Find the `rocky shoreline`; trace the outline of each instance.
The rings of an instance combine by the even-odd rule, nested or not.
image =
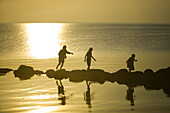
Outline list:
[[[13,71],[14,75],[14,76],[19,78],[21,80],[25,80],[29,79],[35,75],[47,74],[45,75],[49,78],[52,78],[60,80],[65,79],[69,79],[70,82],[78,82],[89,81],[96,82],[102,84],[103,84],[107,81],[112,83],[116,82],[119,84],[124,84],[131,87],[142,86],[149,90],[156,90],[163,89],[164,92],[170,96],[170,67],[162,69],[157,70],[159,71],[153,72],[152,69],[146,69],[143,73],[142,71],[128,72],[128,70],[126,69],[121,69],[116,72],[110,73],[105,71],[101,69],[93,69],[86,71],[88,70],[71,70],[73,71],[60,70],[56,71],[52,69],[50,69],[45,72],[38,70],[34,70],[33,67],[24,65],[20,65],[18,69],[14,71],[12,69],[4,68],[0,68],[0,74],[1,76],[11,71]]]

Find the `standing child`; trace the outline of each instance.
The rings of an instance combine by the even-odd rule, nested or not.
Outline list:
[[[129,67],[129,72],[131,72],[131,70],[134,70],[134,61],[138,61],[136,60],[135,59],[135,54],[131,54],[133,55],[126,61],[127,65],[128,69]]]
[[[92,57],[95,62],[96,60],[92,55],[93,48],[89,48],[89,49],[85,56],[84,61],[85,62],[87,62],[88,68],[87,66],[87,70],[89,70],[91,65],[91,59]]]

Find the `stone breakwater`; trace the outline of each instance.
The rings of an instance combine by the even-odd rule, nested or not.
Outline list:
[[[34,70],[33,67],[24,65],[22,65],[16,70],[9,69],[5,68],[0,68],[0,74],[4,76],[7,73],[13,70],[14,76],[19,78],[20,80],[24,80],[29,79],[35,75],[39,75],[44,74],[49,78],[59,79],[60,80],[65,79],[69,79],[70,82],[78,82],[89,81],[96,82],[102,84],[106,83],[104,82],[109,82],[113,83],[116,82],[119,84],[124,84],[131,87],[142,86],[149,90],[156,90],[163,89],[164,92],[170,96],[170,67],[162,69],[157,70],[159,71],[153,72],[152,69],[146,69],[143,73],[142,71],[128,72],[128,70],[126,69],[121,69],[116,72],[110,73],[105,71],[101,69],[93,69],[86,71],[88,70],[71,70],[73,71],[60,70],[56,71],[52,69],[50,69],[45,72],[38,70]]]

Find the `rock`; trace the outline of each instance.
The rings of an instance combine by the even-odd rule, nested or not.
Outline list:
[[[50,78],[55,78],[53,77],[57,74],[56,73],[53,69],[50,69],[45,72],[46,76]]]
[[[45,74],[44,72],[39,70],[35,70],[34,73],[34,74],[38,75]]]
[[[66,71],[65,69],[61,70],[56,71],[56,75],[53,77],[56,79],[61,79],[59,80],[63,79],[67,79],[69,75],[68,76],[69,72],[70,71]]]
[[[100,82],[98,83],[103,84],[108,77],[106,77],[112,74],[105,72],[103,71],[105,70],[97,69],[93,69],[91,70],[87,70],[89,71],[83,70],[74,70],[69,73],[69,80],[73,82],[81,82],[85,80],[87,81]]]
[[[149,76],[154,74],[153,70],[149,69],[146,69],[144,72],[144,74]]]
[[[7,74],[9,72],[14,70],[7,68],[0,68],[0,76],[3,76]]]
[[[6,73],[14,70],[7,68],[0,68],[0,73]]]
[[[29,79],[34,76],[34,71],[33,67],[24,65],[20,65],[20,67],[16,70],[14,72],[15,77],[19,77],[21,80]]]

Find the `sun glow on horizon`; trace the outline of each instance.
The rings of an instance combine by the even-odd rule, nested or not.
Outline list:
[[[53,23],[33,23],[29,24],[26,24],[27,34],[27,38],[28,38],[27,42],[29,47],[29,53],[31,56],[32,57],[36,59],[41,59],[54,58],[58,57],[58,52],[61,47],[61,42],[63,41],[60,37],[61,31],[62,33],[62,28],[63,24]]]

